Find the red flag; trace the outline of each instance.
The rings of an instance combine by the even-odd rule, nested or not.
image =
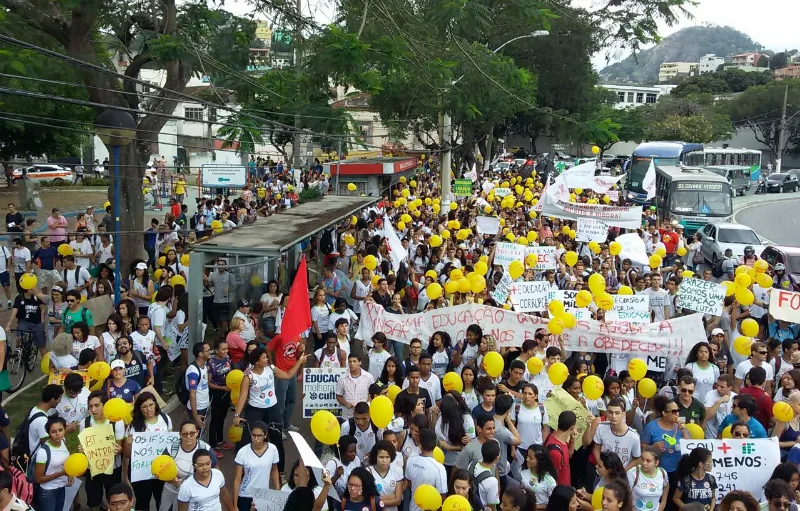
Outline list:
[[[281,334],[284,339],[291,339],[297,337],[312,326],[308,288],[307,266],[305,257],[303,257],[298,267],[297,273],[291,287],[286,309],[281,325]]]

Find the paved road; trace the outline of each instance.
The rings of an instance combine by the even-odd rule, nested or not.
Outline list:
[[[776,244],[794,246],[800,245],[800,197],[796,194],[786,194],[782,196],[772,195],[764,196],[772,199],[745,208],[736,214],[735,221],[741,224],[749,226],[755,230],[759,235]],[[776,201],[777,198],[786,199],[791,195],[794,199]]]

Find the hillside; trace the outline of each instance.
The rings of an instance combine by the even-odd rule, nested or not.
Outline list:
[[[763,46],[751,40],[749,36],[730,27],[706,26],[685,28],[660,41],[656,46],[642,51],[636,55],[631,55],[622,61],[606,67],[599,73],[604,81],[627,81],[637,83],[652,83],[657,81],[660,64],[667,62],[698,62],[701,57],[707,54],[714,54],[718,56],[726,56],[748,51],[761,50]]]

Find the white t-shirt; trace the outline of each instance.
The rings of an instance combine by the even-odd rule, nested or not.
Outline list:
[[[55,447],[48,440],[47,444],[50,451],[50,460],[45,471],[45,475],[50,475],[61,471],[66,461],[70,454],[63,440],[59,447]],[[53,490],[67,486],[68,480],[66,474],[39,485],[43,490]],[[47,464],[47,455],[44,449],[40,448],[36,453],[36,464]]]
[[[360,279],[355,281],[355,294],[357,297],[364,298],[371,294],[372,290],[372,286],[370,282],[365,285]],[[353,300],[353,308],[355,313],[359,315],[362,311],[362,300]]]
[[[526,467],[520,474],[523,485],[531,490],[535,493],[537,503],[544,503],[548,502],[557,483],[551,475],[546,473],[541,480]]]
[[[343,468],[343,475],[338,479],[334,485],[334,487],[340,496],[344,493],[346,484],[350,474],[354,468],[361,467],[363,466],[360,458],[356,457],[352,462],[344,466],[338,458],[331,458],[326,464],[324,468],[334,475],[339,466]]]
[[[77,366],[79,362],[71,353],[63,356],[55,356],[51,353],[50,361],[55,370],[64,369],[70,369]]]
[[[485,506],[500,504],[499,487],[499,482],[497,478],[492,475],[478,484],[478,493],[481,503]],[[476,477],[483,472],[491,471],[491,469],[485,467],[480,463],[476,464],[474,472],[471,476]]]
[[[53,410],[46,412],[35,406],[31,411],[28,417],[32,417],[38,413],[44,413],[44,416],[39,417],[29,422],[29,428],[28,432],[29,440],[29,452],[33,453],[40,444],[40,441],[49,437],[45,427],[48,417],[56,412]]]
[[[208,368],[205,364],[201,369],[194,363],[187,367],[185,375],[185,382],[186,388],[190,390],[196,390],[195,397],[197,410],[200,411],[208,409],[210,404],[210,398],[208,380]],[[190,385],[190,376],[197,380],[197,386],[193,389]],[[187,401],[187,409],[191,410],[191,401]]]
[[[271,480],[271,473],[273,466],[276,466],[279,460],[278,452],[276,446],[268,443],[266,451],[260,456],[253,451],[251,444],[246,445],[236,454],[235,463],[243,468],[243,474],[239,492],[239,497],[252,497],[254,493],[250,490],[259,487],[267,487]]]
[[[632,460],[641,456],[641,440],[639,435],[632,427],[627,427],[627,431],[622,436],[618,435],[612,431],[610,422],[602,422],[598,425],[593,438],[593,442],[601,445],[601,452],[613,452],[617,454],[622,462],[623,466],[627,466]]]
[[[64,418],[68,424],[76,422],[81,422],[88,414],[88,397],[91,391],[84,386],[75,398],[70,398],[65,392],[62,396],[61,400],[55,408],[60,417]]]
[[[0,249],[0,273],[4,273],[8,271],[7,262],[8,258],[10,258],[11,254],[8,248],[3,245]]]
[[[543,425],[549,424],[549,418],[546,408],[538,405],[528,409],[523,403],[519,409],[517,415],[517,422],[516,426],[522,443],[518,446],[518,450],[525,451],[531,445],[543,445],[543,437],[542,433]]]
[[[116,358],[117,353],[116,346],[116,340],[111,333],[107,332],[103,332],[101,336],[104,350],[104,354],[106,358],[106,361],[110,361]]]
[[[446,349],[441,352],[437,350],[432,355],[432,367],[431,372],[440,378],[443,378],[447,371],[447,368],[450,362],[449,351]]]
[[[167,312],[166,307],[158,303],[151,303],[148,309],[148,317],[150,321],[150,325],[153,330],[157,327],[160,328],[162,336],[164,335],[167,321]]]
[[[133,342],[133,350],[142,353],[147,361],[154,357],[154,352],[155,332],[148,330],[147,334],[143,335],[137,330],[131,333],[129,337]]]
[[[163,413],[157,415],[155,422],[150,423],[145,419],[145,430],[143,431],[149,432],[168,431],[172,431],[172,421],[170,415]],[[127,432],[129,437],[132,438],[134,429],[130,425]]]
[[[222,511],[220,499],[220,490],[225,487],[225,478],[221,471],[217,469],[211,469],[211,478],[207,486],[197,482],[194,475],[182,482],[178,494],[178,501],[182,503],[190,503],[189,509],[192,511]]]
[[[733,399],[736,395],[735,393],[731,392],[729,401],[726,403],[721,403],[716,414],[712,415],[706,414],[705,438],[713,439],[717,437],[719,426],[725,418],[730,414],[732,409]],[[710,390],[705,396],[703,405],[707,408],[713,406],[721,396],[716,390]]]
[[[63,274],[67,285],[66,290],[68,291],[84,285],[91,280],[91,276],[87,268],[81,265],[79,272],[77,266],[74,270],[66,269],[63,270]],[[88,291],[84,288],[81,292],[83,296],[88,296]]]
[[[667,305],[668,295],[669,295],[668,291],[662,288],[655,290],[649,288],[644,291],[644,294],[649,296],[649,302],[650,300],[649,308],[654,314],[654,322],[664,321],[665,317],[665,306]]]
[[[370,453],[377,441],[383,438],[384,429],[377,429],[377,431],[373,431],[373,426],[371,422],[366,431],[362,431],[353,421],[354,427],[354,431],[350,431],[350,420],[348,419],[341,424],[341,436],[350,434],[355,437],[357,441],[357,448],[356,452],[359,459],[365,460],[367,455]]]
[[[272,367],[269,366],[264,368],[262,374],[257,374],[250,369],[246,373],[250,380],[250,385],[248,397],[248,404],[254,407],[264,409],[277,405],[277,399],[275,391],[274,373]]]
[[[79,360],[81,351],[88,348],[94,350],[101,345],[99,339],[95,336],[89,335],[85,341],[77,341],[73,340],[72,347],[72,355]]]
[[[91,242],[85,238],[80,244],[77,240],[70,241],[69,245],[73,250],[73,254],[75,258],[75,263],[83,268],[87,268],[91,266],[91,261],[90,256],[93,252]]]
[[[375,352],[374,349],[369,349],[369,373],[373,376],[376,381],[379,379],[386,361],[391,356],[389,352],[384,349],[379,353]]]
[[[374,466],[367,469],[371,472],[375,479],[376,487],[381,497],[394,496],[397,487],[404,480],[403,470],[393,463],[390,465],[386,476],[380,476]],[[398,511],[398,506],[384,506],[383,511]],[[401,458],[403,457],[398,454]]]
[[[738,364],[735,371],[735,378],[742,380],[744,382],[746,376],[753,367],[754,367],[750,359],[747,359]],[[774,380],[774,371],[771,365],[767,363],[762,363],[760,367],[764,368],[766,372],[766,381],[768,382]]]
[[[699,396],[704,396],[713,389],[713,387],[719,377],[720,373],[719,369],[715,364],[710,364],[706,369],[702,369],[697,363],[691,363],[684,366],[688,369],[690,369],[695,380],[695,394]]]
[[[429,484],[433,486],[443,495],[448,492],[446,471],[443,465],[431,457],[415,455],[408,458],[405,469],[405,478],[411,483],[411,494],[413,495],[417,488],[423,484]],[[410,511],[422,511],[412,499],[410,506]]]
[[[647,511],[659,508],[659,503],[661,499],[664,487],[668,481],[664,469],[657,467],[655,476],[651,477],[646,475],[639,465],[627,471],[627,479],[633,493],[634,510],[639,511]]]
[[[432,373],[431,372],[427,381],[420,378],[419,386],[428,390],[431,399],[434,403],[442,399],[441,386],[439,377]],[[402,390],[408,389],[409,383],[407,378],[403,383]]]
[[[25,247],[19,248],[13,248],[13,260],[15,273],[19,274],[24,273],[27,269],[27,264],[31,259],[31,253],[29,249]]]

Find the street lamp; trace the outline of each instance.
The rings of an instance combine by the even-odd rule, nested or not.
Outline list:
[[[518,40],[528,38],[543,37],[549,35],[549,31],[543,30],[538,30],[529,34],[525,34],[511,39],[507,41],[501,45],[492,52],[494,54],[500,51],[504,47],[509,44]]]
[[[96,128],[97,134],[106,146],[112,146],[114,174],[113,212],[114,218],[114,231],[116,231],[114,256],[115,264],[115,304],[120,302],[120,285],[121,281],[120,266],[120,255],[122,248],[120,244],[120,167],[119,163],[121,146],[127,146],[136,137],[137,125],[134,119],[128,112],[114,109],[109,109],[102,112],[96,119]]]

